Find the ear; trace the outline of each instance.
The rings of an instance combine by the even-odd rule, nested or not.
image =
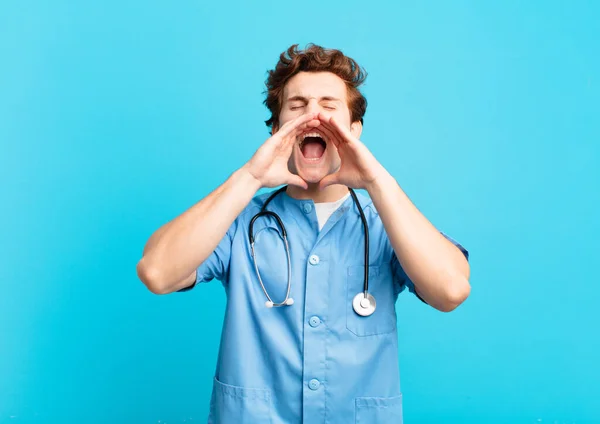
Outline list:
[[[278,125],[277,123],[273,123],[272,126],[271,131],[271,135],[273,135],[277,132],[279,128],[278,129]]]
[[[350,129],[351,133],[356,139],[360,139],[360,137],[362,133],[362,123],[359,121],[357,121],[352,123]]]

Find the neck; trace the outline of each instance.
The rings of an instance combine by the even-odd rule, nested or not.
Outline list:
[[[320,191],[317,184],[308,183],[308,190],[295,186],[289,185],[286,190],[286,193],[292,198],[305,200],[306,199],[312,199],[315,203],[334,202],[348,194],[348,186],[338,184],[329,186]]]

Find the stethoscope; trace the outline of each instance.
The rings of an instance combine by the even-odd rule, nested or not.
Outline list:
[[[287,189],[286,185],[270,195],[263,205],[260,212],[253,216],[249,225],[249,237],[254,265],[261,287],[267,299],[265,303],[267,308],[286,306],[292,305],[295,301],[290,297],[291,283],[291,262],[286,230],[282,221],[278,215],[274,212],[266,210],[266,208],[273,198]],[[270,216],[275,219],[281,231],[280,235],[283,239],[286,251],[288,270],[287,290],[285,298],[282,302],[278,303],[274,302],[268,293],[261,278],[256,259],[256,253],[254,247],[255,243],[253,229],[254,223],[260,216]],[[376,308],[376,303],[375,299],[368,291],[369,240],[368,227],[364,213],[353,189],[349,188],[349,190],[354,202],[358,209],[362,222],[365,235],[364,238],[364,253],[365,257],[364,274],[364,282],[363,291],[358,293],[353,299],[352,305],[354,310],[358,315],[367,316],[372,315]]]

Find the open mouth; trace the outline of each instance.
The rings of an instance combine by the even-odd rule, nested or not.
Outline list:
[[[327,144],[325,140],[322,135],[316,132],[309,132],[299,137],[300,144],[300,148],[301,152],[305,159],[312,161],[317,161],[322,158],[327,147]]]

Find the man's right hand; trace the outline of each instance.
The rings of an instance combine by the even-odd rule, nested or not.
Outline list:
[[[300,177],[291,173],[288,167],[288,162],[293,150],[298,135],[302,133],[306,128],[319,126],[318,113],[308,113],[300,116],[293,120],[286,123],[277,131],[258,149],[250,160],[244,167],[263,187],[271,188],[286,184],[290,184],[307,189],[308,187],[307,183]]]
[[[307,189],[307,183],[298,176],[289,172],[288,163],[298,135],[308,128],[319,126],[318,113],[313,113],[301,116],[285,124],[257,150],[249,162],[235,172],[220,186],[196,204],[170,222],[164,225],[155,232],[145,246],[142,258],[137,265],[138,276],[153,293],[166,294],[192,285],[196,278],[196,270],[214,251],[236,218],[247,205],[260,187],[274,187],[285,184],[292,184]]]

